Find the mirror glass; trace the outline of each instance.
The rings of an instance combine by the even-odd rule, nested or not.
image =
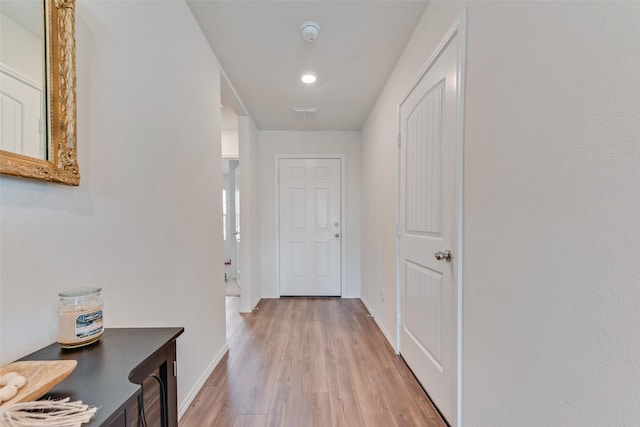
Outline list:
[[[0,174],[4,174],[77,186],[80,180],[79,166],[77,160],[75,58],[75,0],[0,0]]]
[[[5,151],[43,160],[49,160],[47,121],[47,88],[45,50],[45,9],[44,0],[1,0],[0,5],[0,149]]]

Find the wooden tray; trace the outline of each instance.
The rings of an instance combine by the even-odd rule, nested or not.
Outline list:
[[[36,400],[44,395],[52,388],[64,380],[76,367],[78,361],[72,360],[62,360],[58,361],[22,361],[12,363],[0,368],[0,376],[10,372],[16,372],[26,378],[27,382],[22,388],[18,390],[18,394],[13,399],[1,403],[0,407],[9,404]]]

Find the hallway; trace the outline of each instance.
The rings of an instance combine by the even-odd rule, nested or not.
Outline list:
[[[208,379],[180,423],[181,427],[233,426],[445,426],[442,421],[401,359],[396,356],[360,300],[331,298],[287,298],[262,300],[251,315],[237,315],[238,298],[227,298],[227,333],[230,350]]]

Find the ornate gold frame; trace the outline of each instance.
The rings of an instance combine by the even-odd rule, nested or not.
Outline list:
[[[44,160],[0,150],[0,173],[5,174],[61,183],[69,185],[79,185],[80,176],[77,160],[75,59],[75,0],[45,0],[45,21],[47,73],[48,133],[49,160]]]

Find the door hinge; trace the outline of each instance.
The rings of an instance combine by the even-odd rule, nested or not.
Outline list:
[[[396,237],[399,239],[401,236],[400,229],[400,225],[397,225],[396,228]]]
[[[177,377],[177,361],[173,361],[173,376],[176,377]]]
[[[401,136],[400,132],[397,136],[397,145],[400,149],[401,147]]]

